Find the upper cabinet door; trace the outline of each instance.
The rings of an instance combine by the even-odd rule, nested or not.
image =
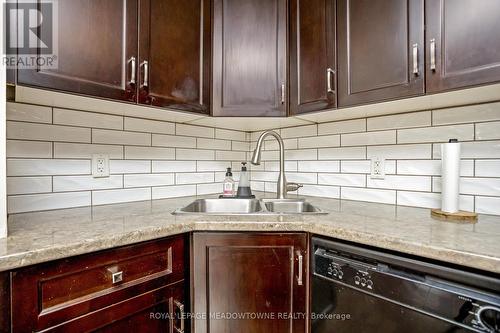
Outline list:
[[[437,92],[445,90],[500,81],[500,0],[426,0],[426,18],[427,30],[426,34],[427,62],[426,68],[427,78],[427,92]]]
[[[338,98],[339,106],[346,106],[399,98],[416,95],[424,94],[424,0],[338,0],[338,7]]]
[[[214,0],[213,29],[213,116],[286,116],[287,86],[286,78],[287,66],[286,56],[287,38],[287,0]]]
[[[58,2],[58,14],[57,18],[58,36],[58,67],[54,69],[18,70],[18,83],[113,99],[132,101],[136,100],[135,72],[137,53],[137,0],[66,0]]]
[[[210,0],[144,0],[140,2],[139,55],[139,103],[203,113],[209,113],[210,90],[209,88],[210,72]]]
[[[290,65],[290,111],[291,115],[328,109],[336,107],[336,72],[335,45],[336,41],[335,0],[291,0]]]

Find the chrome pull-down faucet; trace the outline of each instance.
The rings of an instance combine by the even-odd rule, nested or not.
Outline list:
[[[263,143],[265,138],[270,135],[274,137],[278,141],[280,154],[280,169],[279,176],[277,184],[277,199],[286,199],[288,191],[296,191],[304,185],[293,183],[287,183],[285,175],[285,163],[284,144],[282,139],[280,135],[274,131],[264,131],[259,138],[255,149],[252,158],[251,163],[254,165],[260,165],[261,157],[261,152]]]

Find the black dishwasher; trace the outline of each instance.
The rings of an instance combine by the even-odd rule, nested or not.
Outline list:
[[[438,332],[500,332],[500,278],[496,276],[487,276],[441,265],[431,262],[370,248],[365,248],[342,242],[313,237],[312,242],[312,265],[313,269],[312,290],[312,306],[311,317],[312,333],[325,333],[402,332],[406,333],[419,332],[427,333]]]

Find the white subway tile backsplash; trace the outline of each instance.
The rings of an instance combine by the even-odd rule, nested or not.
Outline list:
[[[233,161],[246,161],[247,157],[245,152],[233,151],[216,151],[216,160]]]
[[[178,172],[196,172],[197,170],[196,165],[197,161],[181,161],[178,160],[174,161],[152,161],[152,173]]]
[[[326,136],[321,136],[301,138],[298,139],[298,148],[302,149],[305,148],[309,148],[332,147],[339,147],[340,145],[340,135],[330,135]]]
[[[247,141],[246,134],[245,132],[240,131],[236,131],[224,129],[215,129],[215,138],[218,139],[232,140],[236,141],[240,141],[244,142]]]
[[[211,150],[207,150],[187,149],[176,149],[176,159],[179,160],[214,160],[215,158],[215,151]]]
[[[44,193],[52,192],[52,177],[8,177],[7,180],[7,195],[29,194]]]
[[[197,148],[208,149],[210,149],[231,150],[231,141],[226,140],[212,139],[198,138],[197,141]]]
[[[110,177],[102,178],[94,178],[91,176],[57,176],[53,177],[53,192],[68,192],[72,191],[95,190],[106,189],[119,188],[123,188],[123,177],[120,175],[111,175]]]
[[[487,123],[480,123],[476,124],[476,140],[491,140],[500,139],[500,122],[489,122]]]
[[[379,146],[367,147],[367,158],[380,157],[386,159],[431,159],[432,157],[431,150],[432,152],[432,144],[419,144],[417,145],[401,145]]]
[[[386,175],[384,179],[372,179],[368,176],[367,187],[374,188],[394,189],[398,190],[421,191],[431,192],[432,181],[431,177],[423,176],[410,176],[390,175]]]
[[[212,183],[210,184],[200,184],[196,185],[197,189],[197,195],[202,195],[215,194],[222,193],[223,189],[223,184],[221,183]]]
[[[160,199],[173,198],[189,196],[196,196],[196,185],[177,185],[175,186],[153,187],[152,190],[152,200]]]
[[[147,133],[130,132],[122,131],[110,130],[92,129],[92,143],[113,144],[118,144],[136,146],[151,146],[151,134]]]
[[[341,146],[370,146],[374,145],[395,144],[396,142],[396,131],[380,131],[378,132],[371,132],[359,133],[345,134],[341,135]]]
[[[371,159],[366,161],[341,161],[341,173],[358,173],[371,174]],[[385,163],[385,174],[396,174],[396,161],[386,160]]]
[[[12,214],[33,211],[60,209],[87,206],[91,205],[91,192],[69,192],[67,193],[61,193],[39,194],[30,195],[12,196],[8,196],[8,212]]]
[[[97,128],[115,129],[118,130],[123,130],[123,117],[119,116],[101,114],[89,112],[78,111],[63,109],[59,109],[55,108],[53,111],[53,124],[88,127]]]
[[[476,199],[476,212],[483,214],[489,214],[500,215],[500,197],[485,197],[477,196]]]
[[[7,140],[6,151],[7,158],[52,158],[52,143],[50,142],[29,141],[13,140]]]
[[[388,204],[396,204],[396,190],[385,190],[365,188],[360,188],[342,187],[341,192],[341,199],[371,202],[381,203]]]
[[[146,173],[151,172],[151,161],[147,160],[110,160],[110,174],[127,174],[142,173]]]
[[[45,159],[7,159],[7,176],[35,176],[42,175],[40,176],[59,175],[81,175],[90,174],[91,170],[91,164],[90,160],[67,160]]]
[[[140,147],[126,146],[125,149],[125,159],[156,160],[172,160],[176,158],[176,152],[174,148],[149,147]]]
[[[252,181],[275,181],[278,179],[279,173],[277,172],[272,172],[268,171],[262,172],[257,172],[255,171],[251,173],[251,177]]]
[[[118,203],[140,201],[151,200],[151,187],[145,188],[136,188],[124,189],[112,190],[92,191],[92,205],[101,205]]]
[[[281,129],[281,135],[283,139],[292,138],[300,138],[310,136],[316,136],[318,133],[318,126],[316,125],[307,125],[305,126],[301,126]]]
[[[250,151],[250,143],[246,142],[232,141],[232,143],[231,150],[236,151],[243,151],[247,152]]]
[[[476,160],[475,163],[475,176],[478,177],[496,177],[500,178],[500,160]]]
[[[192,137],[177,136],[171,135],[166,135],[152,134],[152,145],[155,146],[165,147],[186,148],[196,148],[196,138]]]
[[[478,195],[493,196],[498,196],[500,192],[500,178],[482,178],[460,177],[460,194]],[[441,192],[441,177],[433,177],[433,192]]]
[[[500,141],[478,141],[474,142],[466,142],[462,143],[461,148],[461,159],[470,159],[474,158],[478,159],[487,158],[500,158]],[[433,144],[433,158],[437,159],[441,159],[441,144]]]
[[[124,120],[124,129],[127,131],[133,131],[150,133],[171,134],[175,134],[175,123],[160,121],[142,119],[125,117]]]
[[[366,187],[366,176],[359,174],[327,174],[319,173],[318,176],[318,184],[327,185],[345,186],[360,187]]]
[[[340,187],[334,186],[311,185],[305,185],[304,187],[299,189],[299,195],[313,196],[320,197],[333,198],[338,199],[340,196]]]
[[[317,184],[317,174],[315,173],[299,173],[287,172],[286,177],[287,181],[292,182],[303,184]]]
[[[183,135],[187,136],[198,137],[215,138],[215,129],[213,128],[198,126],[189,125],[183,124],[176,124],[176,135]]]
[[[385,116],[369,118],[367,120],[367,131],[379,130],[398,129],[403,128],[420,127],[431,126],[431,111],[426,111],[422,112],[416,112],[404,114]]]
[[[163,173],[161,174],[132,174],[124,175],[124,188],[135,187],[144,187],[159,186],[174,185],[174,173]]]
[[[66,126],[42,124],[27,123],[8,121],[7,124],[7,138],[10,139],[33,140],[40,141],[51,141],[74,142],[90,143],[91,137],[91,129],[89,128],[70,127]]]
[[[335,173],[340,171],[340,162],[338,161],[299,161],[298,164],[298,171],[301,172],[318,172]]]
[[[56,142],[54,145],[54,158],[81,158],[88,159],[92,158],[92,154],[103,154],[107,155],[111,158],[121,159],[124,155],[124,150],[123,146],[111,145],[89,144],[61,143]]]
[[[397,173],[401,175],[430,175],[434,176],[441,175],[441,160],[398,160],[397,163]],[[461,176],[474,176],[474,164],[473,160],[461,160]]]
[[[221,172],[226,170],[229,166],[230,168],[232,164],[224,161],[198,161],[193,163],[195,163],[195,170],[187,170],[184,172],[195,171],[202,172],[213,171],[213,172],[217,171]],[[236,171],[238,170],[233,170]],[[181,172],[183,171],[178,171]]]
[[[283,140],[284,146],[286,150],[293,149],[298,149],[298,140],[297,138],[293,138],[291,139],[285,139]],[[279,143],[275,140],[267,140],[265,141],[264,142],[264,150],[271,150],[276,151],[274,150],[279,150]],[[255,149],[256,143],[252,143],[252,150]]]
[[[398,205],[418,207],[431,208],[441,208],[441,195],[437,193],[417,192],[397,191],[397,203]],[[474,197],[470,196],[460,196],[459,201],[459,209],[467,211],[474,211]]]
[[[285,151],[285,159],[290,161],[309,160],[317,160],[317,150],[315,149],[303,149],[301,150],[291,150]]]
[[[366,147],[353,147],[351,148],[334,148],[318,149],[318,160],[333,160],[356,159],[366,159]]]
[[[207,172],[203,173],[177,173],[175,182],[177,185],[182,184],[194,184],[209,183],[213,183],[215,178],[214,177],[214,173],[212,172]]]
[[[8,120],[23,121],[41,123],[52,123],[52,108],[48,107],[27,104],[15,103],[8,102],[6,106],[6,119]]]
[[[321,124],[318,125],[318,135],[338,134],[347,133],[363,132],[366,131],[366,119],[357,119],[353,120],[341,121]]]
[[[261,164],[262,168],[262,170],[273,171],[279,171],[280,169],[280,165],[279,161],[268,161]],[[285,171],[288,172],[294,172],[298,171],[297,161],[285,161]],[[251,165],[251,170],[259,170],[257,166]],[[305,161],[302,163],[306,163]]]
[[[398,130],[398,143],[415,143],[438,142],[448,142],[449,139],[457,139],[460,141],[467,141],[474,140],[474,124],[467,124],[465,125],[444,126],[413,129],[408,129]]]
[[[473,105],[443,109],[433,111],[433,125],[453,124],[464,123],[470,123],[484,121],[500,120],[500,101],[495,103],[489,103],[477,105]]]

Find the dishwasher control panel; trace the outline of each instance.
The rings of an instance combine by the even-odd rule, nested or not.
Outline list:
[[[423,313],[430,314],[436,319],[454,323],[459,327],[476,332],[500,333],[500,295],[485,292],[423,273],[415,269],[414,265],[401,266],[399,262],[382,261],[377,258],[360,256],[359,253],[353,253],[322,246],[314,246],[313,251],[313,272],[314,276],[330,281],[340,288],[351,288],[361,293],[370,295],[378,301],[382,300]]]

